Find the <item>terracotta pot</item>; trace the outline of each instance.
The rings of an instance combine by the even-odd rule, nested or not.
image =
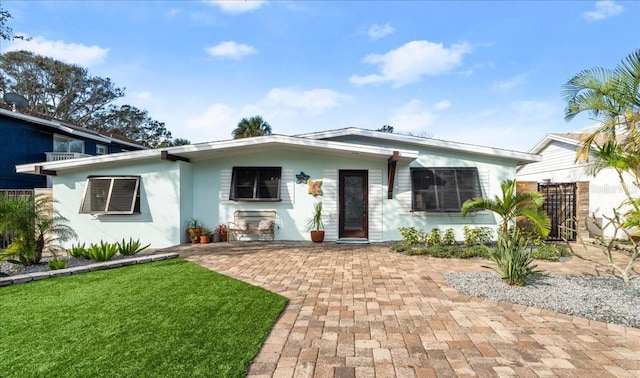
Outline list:
[[[221,242],[227,242],[228,238],[227,240],[228,233],[221,233],[220,236]]]
[[[202,244],[206,244],[211,242],[211,236],[209,235],[201,235],[200,238],[200,243]]]
[[[312,242],[317,243],[323,242],[325,233],[325,231],[310,231],[311,237]]]
[[[188,231],[187,232],[190,240],[196,239],[197,241],[198,237],[202,234],[202,228],[190,228],[186,230]]]

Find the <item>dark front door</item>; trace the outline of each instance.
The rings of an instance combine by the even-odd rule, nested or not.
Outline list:
[[[339,238],[368,238],[368,172],[365,170],[341,170],[339,174]]]

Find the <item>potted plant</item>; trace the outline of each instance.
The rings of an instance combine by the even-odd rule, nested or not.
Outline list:
[[[211,242],[211,229],[210,229],[205,226],[204,226],[201,231],[201,234],[199,238],[201,244],[206,244]]]
[[[324,239],[324,227],[322,217],[322,202],[318,202],[314,204],[314,208],[311,219],[308,223],[309,228],[312,241],[316,243],[322,242]]]
[[[204,226],[200,220],[193,218],[191,218],[186,221],[186,227],[189,239],[190,239],[191,243],[198,243],[200,235],[202,234],[202,229]]]
[[[216,241],[226,242],[227,240],[227,229],[226,225],[222,224],[219,224],[214,231],[214,240],[217,239],[220,239]],[[219,235],[217,236],[215,236],[215,235]]]

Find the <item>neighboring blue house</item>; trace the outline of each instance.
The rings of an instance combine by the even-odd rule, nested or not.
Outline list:
[[[0,190],[5,189],[25,190],[51,187],[51,180],[45,176],[18,174],[15,170],[16,165],[31,163],[62,160],[146,149],[146,147],[133,143],[105,136],[88,129],[57,120],[50,120],[6,109],[0,108],[0,138],[2,146],[0,150]]]

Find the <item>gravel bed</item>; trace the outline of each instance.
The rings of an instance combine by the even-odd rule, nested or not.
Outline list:
[[[48,257],[43,257],[40,263],[41,264],[24,267],[6,262],[0,262],[0,272],[10,275],[16,275],[49,271],[48,264],[47,266]],[[80,258],[76,258],[69,256],[67,259],[67,268],[82,266],[96,263],[96,261]],[[151,252],[146,252],[146,251],[134,255],[128,256],[116,255],[108,261],[114,261],[139,257],[152,254]]]
[[[559,276],[550,275],[535,278],[523,287],[510,286],[504,283],[496,273],[448,273],[443,275],[446,281],[460,292],[468,295],[486,298],[497,301],[523,305],[550,310],[569,315],[631,327],[640,328],[640,276],[632,276],[630,286],[625,286],[620,278],[614,277],[565,275]]]

